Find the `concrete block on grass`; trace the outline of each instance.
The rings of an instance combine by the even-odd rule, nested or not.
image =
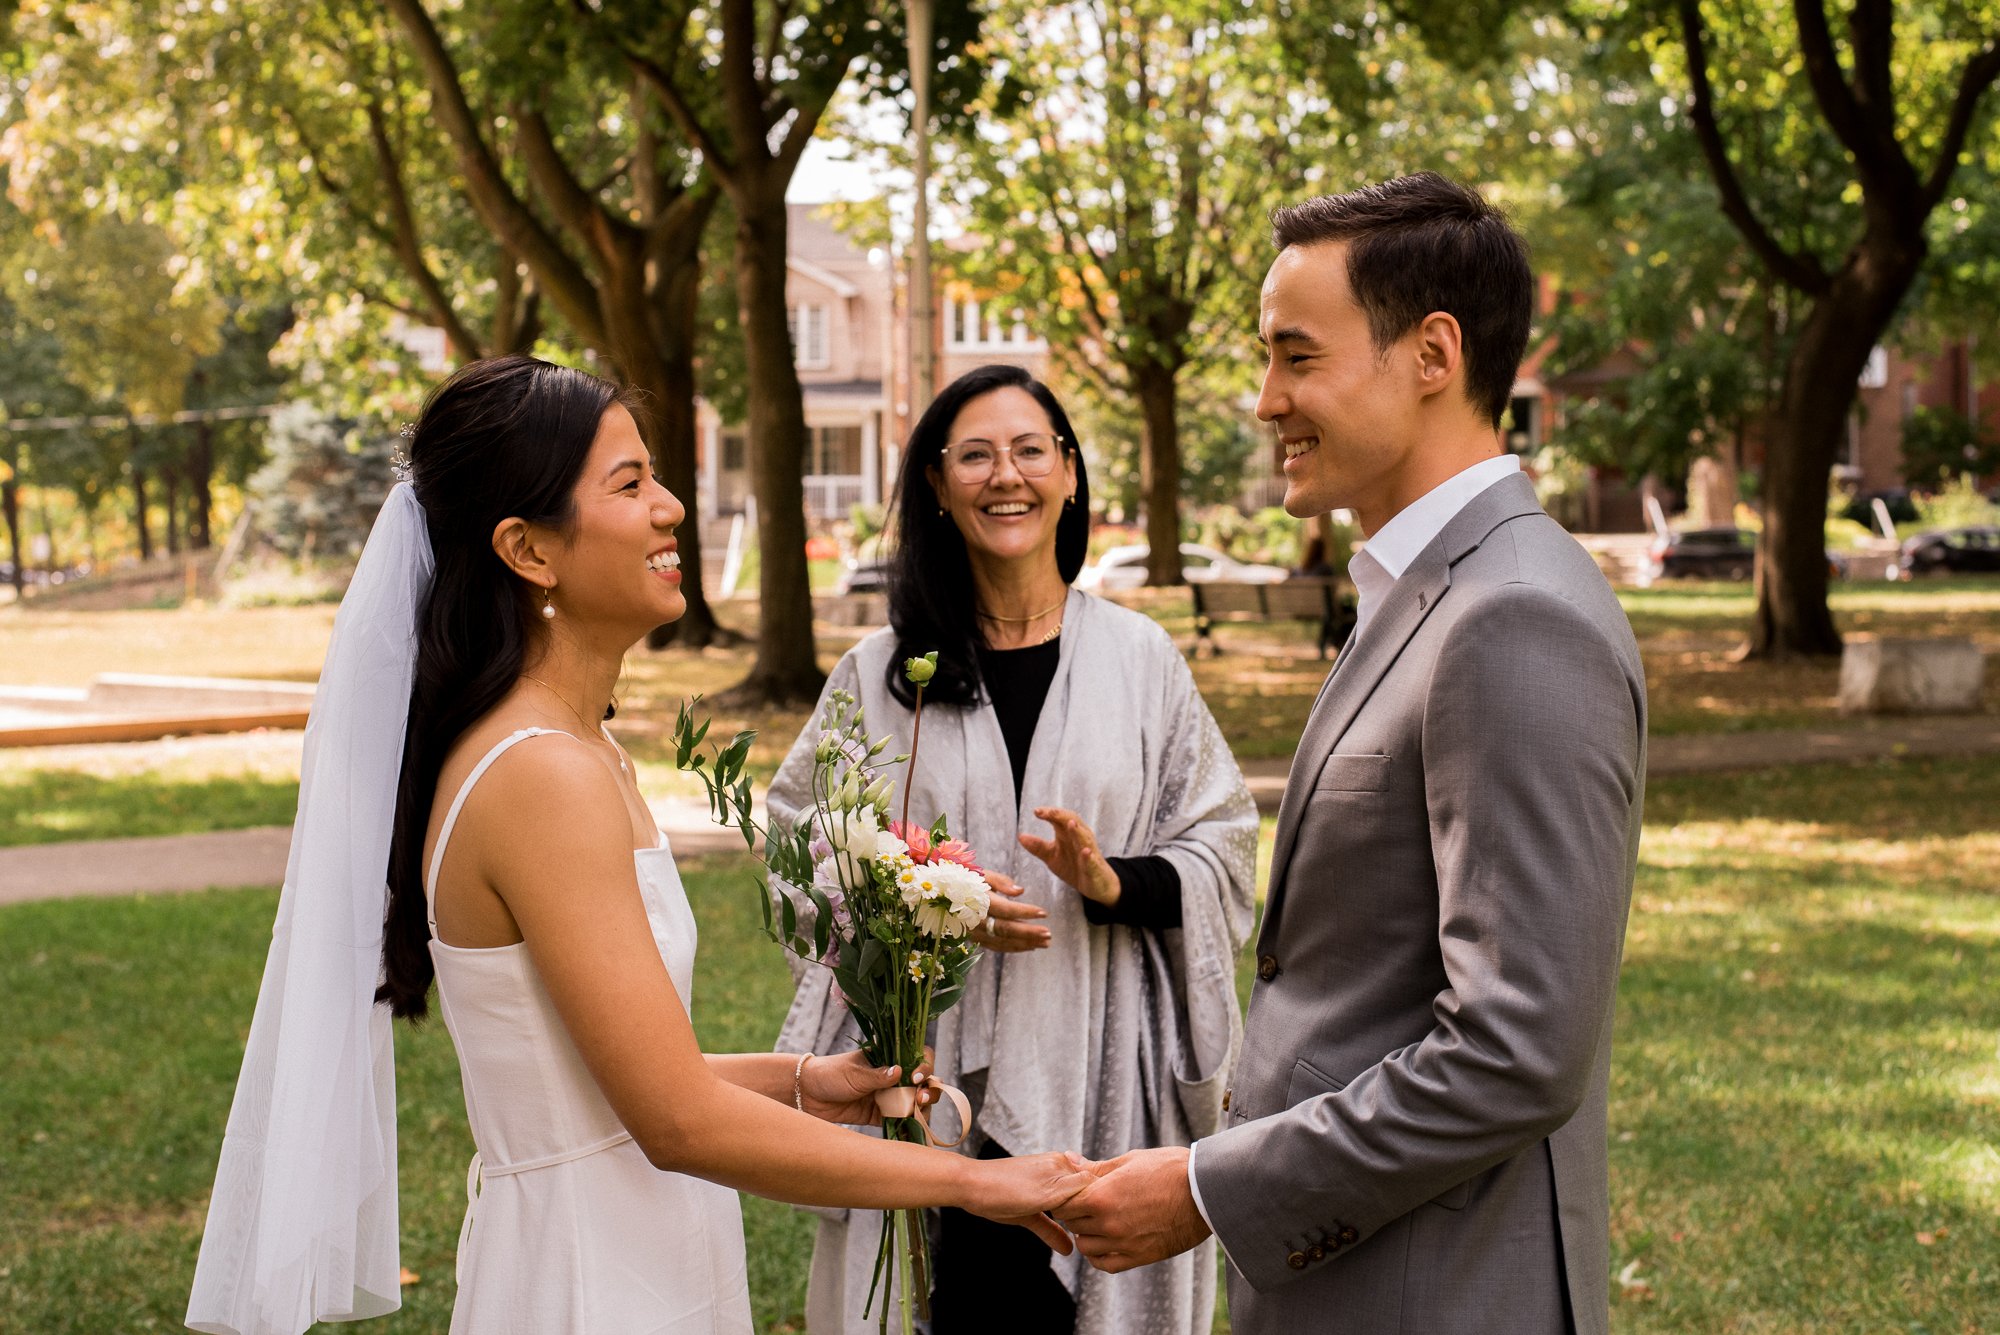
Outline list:
[[[1839,707],[1845,714],[1882,714],[1971,713],[1979,710],[1985,667],[1983,654],[1972,640],[1964,638],[1903,638],[1854,635],[1845,640],[1839,686]]]

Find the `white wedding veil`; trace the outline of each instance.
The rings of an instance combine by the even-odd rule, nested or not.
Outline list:
[[[388,1007],[373,1000],[381,976],[388,863],[416,651],[417,617],[432,580],[433,558],[423,509],[407,481],[394,486],[379,514],[339,611],[305,735],[299,803],[273,936],[223,1143],[186,1320],[191,1329],[216,1335],[298,1335],[315,1321],[372,1318],[400,1307],[394,1071]]]

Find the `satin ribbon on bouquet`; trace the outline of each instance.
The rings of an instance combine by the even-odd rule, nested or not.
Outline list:
[[[875,1091],[874,1099],[884,1118],[908,1119],[914,1117],[922,1128],[927,1142],[937,1148],[953,1148],[960,1144],[971,1129],[973,1119],[968,1098],[959,1089],[931,1077],[925,1079],[925,1084],[950,1100],[959,1114],[961,1125],[960,1133],[951,1140],[939,1140],[930,1129],[928,1109],[917,1104],[921,1086],[905,1085]]]

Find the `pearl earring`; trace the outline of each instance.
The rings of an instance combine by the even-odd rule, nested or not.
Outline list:
[[[546,620],[552,620],[557,616],[552,604],[552,589],[544,589],[545,602],[540,614]]]

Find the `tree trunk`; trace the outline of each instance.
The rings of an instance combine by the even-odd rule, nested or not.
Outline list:
[[[656,629],[647,642],[655,649],[673,643],[698,648],[716,641],[720,628],[704,587],[696,472],[695,373],[696,304],[700,280],[698,253],[705,222],[670,255],[650,257],[659,270],[655,291],[649,295],[644,276],[649,263],[642,236],[634,233],[607,272],[600,288],[610,353],[625,380],[644,394],[646,411],[642,426],[662,481],[684,506],[687,513],[676,534],[687,611],[678,621]]]
[[[165,518],[165,533],[167,549],[170,554],[178,554],[181,548],[180,535],[181,522],[180,509],[180,495],[178,469],[169,462],[161,467],[160,472]]]
[[[807,559],[803,483],[807,438],[802,392],[796,372],[787,321],[786,300],[788,218],[781,185],[757,190],[757,207],[737,208],[737,281],[739,314],[744,332],[749,399],[748,424],[753,490],[757,500],[760,567],[760,610],[756,655],[749,676],[731,692],[740,702],[815,702],[825,678],[816,661]]]
[[[1920,239],[1912,244],[1863,242],[1826,292],[1814,301],[1787,363],[1777,411],[1769,427],[1763,476],[1764,530],[1756,568],[1757,606],[1746,656],[1771,659],[1839,654],[1843,643],[1828,606],[1829,573],[1824,545],[1824,523],[1831,472],[1843,442],[1861,373],[1874,346],[1884,336],[1924,257],[1925,245]]]
[[[147,515],[148,501],[146,486],[147,479],[145,470],[138,458],[139,439],[136,424],[130,428],[128,439],[134,497],[134,519],[142,560],[150,560],[153,555],[153,543]]]
[[[189,546],[195,550],[206,550],[212,546],[213,470],[213,425],[206,419],[194,424],[193,443],[187,456],[186,465],[190,491],[188,522]]]
[[[0,512],[4,517],[9,539],[10,558],[12,566],[10,580],[18,599],[24,592],[26,555],[22,538],[20,518],[18,469],[4,482],[0,482]]]
[[[1181,585],[1185,582],[1179,549],[1181,529],[1179,513],[1182,467],[1179,447],[1175,372],[1165,367],[1154,365],[1134,370],[1133,381],[1140,404],[1143,424],[1142,477],[1148,546],[1147,584],[1153,586]]]

